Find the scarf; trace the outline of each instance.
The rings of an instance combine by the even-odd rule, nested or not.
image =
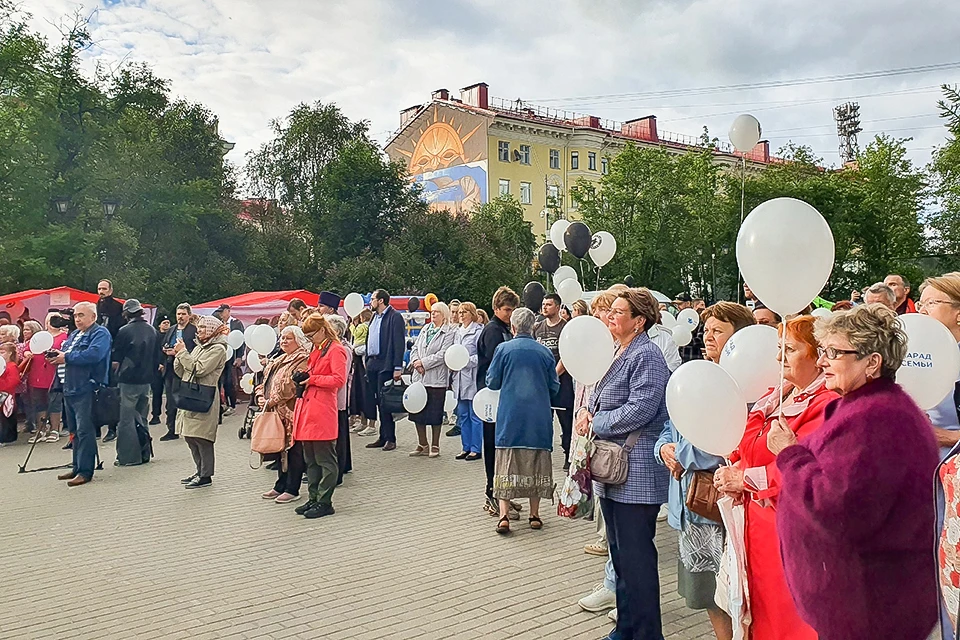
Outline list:
[[[426,346],[429,346],[431,342],[434,338],[441,330],[443,325],[439,327],[432,323],[430,323],[424,330],[426,334],[425,338]]]

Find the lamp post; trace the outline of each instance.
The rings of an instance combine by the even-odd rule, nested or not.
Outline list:
[[[102,200],[103,211],[105,219],[109,220],[113,218],[119,203],[116,199],[112,198],[107,198]]]
[[[61,215],[65,215],[68,213],[70,205],[70,199],[66,197],[53,197],[53,202],[56,212]]]

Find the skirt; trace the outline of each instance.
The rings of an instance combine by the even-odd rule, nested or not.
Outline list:
[[[427,392],[427,403],[423,410],[418,413],[409,415],[409,420],[415,424],[437,426],[441,425],[443,421],[444,406],[446,394],[446,389],[441,387],[425,387]]]
[[[687,608],[697,610],[715,608],[716,573],[719,569],[723,548],[723,530],[720,525],[687,523],[681,531],[679,537],[678,580],[678,593],[685,599]]]
[[[513,448],[496,448],[495,467],[493,482],[493,493],[495,498],[508,500],[520,498],[538,498],[549,499],[553,497],[555,486],[552,476],[553,466],[550,452],[546,450]]]

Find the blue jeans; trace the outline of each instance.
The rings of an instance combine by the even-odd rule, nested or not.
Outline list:
[[[473,453],[481,454],[482,450],[483,436],[483,424],[473,410],[473,402],[470,400],[460,400],[456,406],[457,423],[461,431],[462,451]]]
[[[97,449],[92,413],[93,405],[93,391],[77,395],[64,397],[64,419],[68,429],[74,435],[73,450],[73,472],[88,479],[93,478]]]
[[[608,557],[605,566],[604,586],[610,591],[616,593],[616,585],[617,575],[613,563],[612,556],[608,552]]]

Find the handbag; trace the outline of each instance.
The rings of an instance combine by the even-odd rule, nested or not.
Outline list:
[[[263,411],[256,416],[253,422],[251,437],[251,450],[262,455],[283,452],[286,447],[286,432],[283,424],[278,414],[274,411]]]
[[[120,393],[118,387],[102,386],[95,388],[93,394],[92,417],[95,427],[107,425],[115,425],[119,423],[120,413]]]
[[[403,405],[403,396],[408,386],[401,381],[397,382],[392,379],[384,383],[380,398],[381,411],[392,414],[405,414],[407,412]]]
[[[605,484],[616,485],[623,484],[627,480],[629,469],[628,455],[639,439],[640,431],[638,430],[630,433],[622,447],[616,443],[604,440],[592,439],[592,452],[590,458],[590,469],[594,480]]]
[[[199,413],[206,413],[210,411],[213,405],[217,392],[217,387],[198,383],[195,379],[196,366],[192,372],[190,382],[182,381],[176,391],[175,399],[177,408],[181,410]]]
[[[690,480],[685,499],[686,507],[693,513],[721,524],[722,519],[719,507],[717,503],[722,496],[713,483],[714,473],[707,471],[694,471]]]

